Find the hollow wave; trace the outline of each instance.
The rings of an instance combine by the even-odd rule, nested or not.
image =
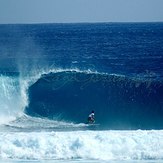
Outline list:
[[[163,127],[162,115],[163,115],[162,101],[163,84],[159,81],[130,78],[122,75],[101,73],[88,71],[66,70],[62,70],[60,71],[51,71],[47,73],[41,75],[39,79],[35,83],[29,87],[28,91],[29,97],[29,104],[26,110],[26,114],[33,116],[39,116],[46,117],[50,119],[54,119],[68,121],[76,123],[85,123],[88,115],[91,110],[95,110],[96,118],[98,124],[99,122],[102,126],[114,129],[136,129],[140,128],[145,129],[151,129],[153,128],[157,129]]]

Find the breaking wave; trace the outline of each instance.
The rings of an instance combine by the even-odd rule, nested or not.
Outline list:
[[[163,112],[162,104],[163,98],[163,86],[162,82],[149,79],[131,78],[121,75],[102,73],[87,71],[81,71],[74,69],[67,69],[63,70],[59,69],[56,70],[44,71],[34,76],[26,77],[21,77],[18,75],[1,75],[0,79],[2,92],[0,94],[1,98],[1,124],[4,123],[3,119],[6,121],[10,121],[27,114],[28,116],[52,120],[57,122],[61,122],[77,124],[82,124],[86,123],[88,114],[91,110],[95,110],[96,119],[96,123],[99,124],[101,129],[159,129],[163,128],[163,120],[162,122]]]
[[[42,75],[40,77],[34,84],[30,86],[28,90],[29,98],[29,104],[27,108],[26,107],[26,112],[28,115],[45,117],[51,119],[61,120],[68,121],[76,123],[85,123],[88,115],[91,110],[95,110],[96,116],[96,122],[100,124],[105,128],[106,127],[112,129],[159,129],[163,127],[163,123],[162,119],[163,115],[162,100],[163,94],[163,85],[161,81],[157,81],[148,79],[131,78],[124,76],[112,74],[99,73],[87,71],[65,70],[63,71],[50,72]]]

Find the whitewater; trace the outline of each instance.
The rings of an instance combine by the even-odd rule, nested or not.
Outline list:
[[[5,133],[0,133],[1,153],[1,158],[5,159],[42,160],[73,160],[77,159],[90,160],[99,160],[103,161],[110,160],[115,161],[122,160],[120,161],[137,160],[163,160],[163,143],[162,139],[163,135],[163,131],[143,131],[137,130],[139,131],[79,131],[74,133],[74,131],[68,132],[34,132],[26,133],[28,132]]]
[[[127,163],[144,162],[163,162],[163,77],[163,23],[129,23],[125,24],[117,23],[96,23],[94,24],[53,24],[21,25],[0,25],[0,117],[0,162],[9,162],[13,163],[22,162],[94,162],[123,162]],[[87,117],[92,110],[95,110],[95,115],[96,121],[94,125],[87,124]]]

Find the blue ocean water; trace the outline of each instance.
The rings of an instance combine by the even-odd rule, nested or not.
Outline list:
[[[0,157],[1,161],[21,162],[22,161],[51,161],[53,160],[61,162],[72,161],[83,162],[106,162],[111,161],[119,162],[148,161],[153,160],[158,162],[163,160],[163,93],[163,23],[100,23],[86,24],[16,24],[0,25],[0,137]],[[95,111],[96,125],[86,125],[87,117],[93,109]]]

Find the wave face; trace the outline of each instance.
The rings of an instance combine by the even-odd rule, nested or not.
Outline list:
[[[29,89],[29,104],[26,109],[26,113],[32,116],[39,116],[54,119],[77,123],[85,123],[88,115],[90,111],[95,110],[96,119],[96,123],[99,123],[101,128],[120,129],[158,129],[163,127],[163,123],[162,119],[163,115],[163,109],[162,105],[163,97],[163,87],[162,83],[157,81],[151,80],[142,80],[134,78],[130,78],[123,76],[105,74],[89,72],[67,71],[61,72],[54,72],[42,75]]]

